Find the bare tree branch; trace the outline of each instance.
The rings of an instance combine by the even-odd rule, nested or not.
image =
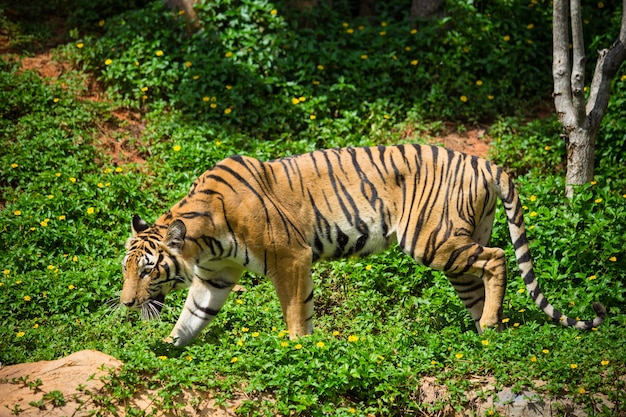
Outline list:
[[[611,47],[600,51],[596,65],[590,89],[590,96],[588,100],[586,108],[587,120],[588,126],[597,131],[608,106],[611,83],[621,65],[626,59],[626,0],[623,0],[621,25],[619,37]]]
[[[576,126],[581,126],[585,118],[585,95],[584,91],[585,77],[585,62],[586,62],[583,32],[582,18],[580,8],[580,0],[571,0],[570,7],[572,34],[572,40],[573,56],[571,82],[572,94],[572,102],[574,114],[571,115],[576,121]]]
[[[555,105],[558,117],[566,130],[573,128],[576,124],[575,115],[572,99],[571,84],[571,72],[569,52],[569,27],[568,23],[569,9],[568,1],[564,0],[554,0],[553,5],[553,61],[554,97]]]

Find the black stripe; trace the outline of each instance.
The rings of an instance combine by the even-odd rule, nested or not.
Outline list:
[[[470,309],[480,302],[483,301],[484,301],[484,297],[479,297],[471,303],[465,304],[464,302],[465,307],[468,309]]]
[[[305,304],[313,300],[313,296],[314,296],[313,290],[312,290],[308,297],[305,299],[303,303]]]
[[[219,279],[215,280],[202,280],[213,287],[217,289],[224,289],[229,288],[234,286],[234,284],[228,281],[222,279]]]
[[[209,308],[210,307],[204,307],[200,306],[193,298],[194,307],[203,313],[208,316],[216,316],[219,312],[219,308],[218,310]],[[196,317],[203,318],[193,312],[192,310],[192,315],[193,313]]]
[[[481,281],[479,284],[475,285],[472,287],[464,289],[461,289],[457,288],[457,286],[453,284],[453,285],[455,289],[461,298],[461,294],[464,294],[473,292],[481,289],[485,287]]]

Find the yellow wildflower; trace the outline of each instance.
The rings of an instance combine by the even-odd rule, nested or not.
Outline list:
[[[164,55],[164,52],[161,50],[157,50],[155,54],[157,55],[155,56],[159,56],[159,57]]]
[[[27,302],[31,301],[31,297],[27,295],[23,297],[24,301],[28,301]]]
[[[351,335],[348,337],[348,341],[351,342],[357,342],[359,339],[359,337],[355,335]]]
[[[104,63],[107,66],[111,65],[113,61],[110,59],[106,59]]]

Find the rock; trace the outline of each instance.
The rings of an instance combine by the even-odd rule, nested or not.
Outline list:
[[[3,367],[0,371],[0,417],[15,415],[15,411],[19,411],[19,417],[42,416],[52,417],[63,416],[88,416],[95,409],[88,393],[99,389],[105,384],[99,378],[107,374],[106,369],[118,369],[123,363],[113,357],[97,351],[89,350],[84,350],[58,360],[19,364]]]

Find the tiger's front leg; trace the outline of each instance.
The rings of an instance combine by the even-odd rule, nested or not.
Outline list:
[[[290,337],[292,339],[313,333],[313,312],[314,308],[313,299],[313,282],[311,276],[311,271],[312,257],[310,252],[303,253],[298,257],[282,257],[277,264],[276,273],[270,276],[276,290]]]
[[[224,278],[205,280],[195,277],[189,289],[187,298],[180,316],[171,333],[165,341],[172,343],[178,347],[184,346],[200,333],[215,317],[223,306],[231,290],[238,280],[240,274],[234,273]]]

